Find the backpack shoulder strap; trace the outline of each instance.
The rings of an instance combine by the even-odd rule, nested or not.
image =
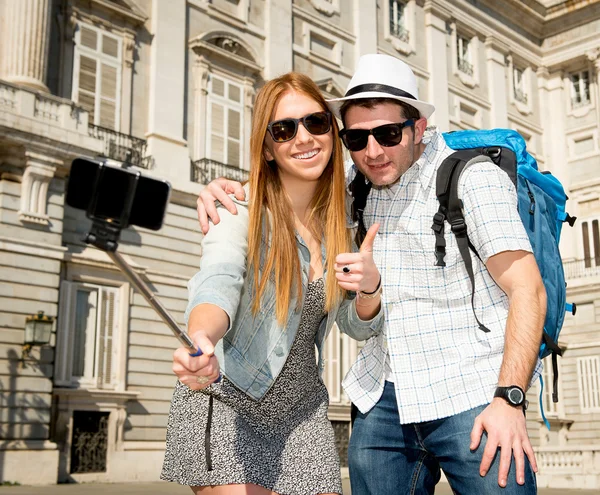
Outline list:
[[[459,176],[466,165],[472,158],[479,156],[479,152],[472,150],[461,150],[453,153],[444,159],[437,172],[436,181],[436,193],[439,203],[438,212],[434,215],[432,229],[434,232],[436,240],[435,246],[436,262],[436,266],[446,266],[444,261],[446,244],[444,236],[444,223],[448,217],[448,211],[451,192],[451,184],[453,176]]]
[[[445,253],[444,220],[447,220],[456,239],[460,254],[471,282],[472,291],[471,300],[474,315],[480,329],[486,333],[490,331],[479,319],[474,309],[475,280],[470,250],[471,245],[467,233],[467,228],[462,209],[462,202],[458,196],[458,182],[463,170],[467,165],[481,161],[490,161],[477,150],[461,150],[447,157],[441,165],[436,178],[436,194],[440,203],[438,211],[434,217],[434,223],[432,227],[436,236],[436,248],[437,266],[445,266],[443,259]],[[441,230],[439,227],[441,219]]]

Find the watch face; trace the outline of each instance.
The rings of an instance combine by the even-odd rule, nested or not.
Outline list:
[[[511,388],[508,392],[508,398],[511,403],[515,405],[520,405],[522,402],[524,398],[524,394],[523,393],[520,389],[516,388]]]

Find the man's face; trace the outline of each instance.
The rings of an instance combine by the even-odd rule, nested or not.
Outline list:
[[[381,146],[375,139],[373,135],[369,136],[367,145],[364,149],[350,153],[352,160],[362,173],[376,186],[384,186],[396,183],[400,178],[420,156],[424,148],[421,140],[426,126],[426,118],[421,118],[415,121],[415,126],[402,128],[402,140],[398,145],[389,147]],[[385,102],[370,108],[366,108],[358,106],[352,106],[345,112],[345,129],[371,129],[385,124],[400,123],[406,121],[400,106],[389,102]]]

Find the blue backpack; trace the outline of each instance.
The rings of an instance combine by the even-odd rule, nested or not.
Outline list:
[[[444,258],[445,252],[444,225],[447,220],[456,238],[459,250],[472,284],[472,304],[474,299],[475,284],[470,251],[478,255],[468,238],[467,231],[457,190],[460,174],[470,161],[477,162],[487,157],[507,173],[516,186],[518,197],[518,210],[524,226],[528,234],[547,294],[547,310],[542,341],[540,346],[539,357],[544,358],[551,355],[553,368],[553,403],[558,401],[558,379],[557,356],[562,354],[558,341],[566,310],[575,314],[575,305],[566,304],[566,286],[563,267],[559,249],[560,232],[565,221],[572,227],[576,218],[566,214],[565,207],[567,197],[559,180],[548,172],[539,172],[535,159],[526,151],[525,141],[516,131],[505,129],[460,131],[443,134],[448,146],[457,151],[445,159],[438,171],[436,181],[436,194],[440,204],[438,212],[434,216],[432,228],[436,237],[435,249],[437,266],[445,266]],[[540,398],[540,410],[546,426],[551,428],[543,412],[542,392]],[[489,331],[475,315],[480,328],[484,333]],[[540,375],[541,388],[543,392],[543,381]]]

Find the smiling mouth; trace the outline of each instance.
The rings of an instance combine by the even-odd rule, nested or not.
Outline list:
[[[370,168],[374,168],[378,169],[383,168],[390,164],[390,162],[384,162],[386,163],[378,164],[368,164],[366,165]]]
[[[292,155],[293,158],[302,160],[306,160],[311,158],[315,156],[319,153],[320,149],[315,149],[299,154]]]

